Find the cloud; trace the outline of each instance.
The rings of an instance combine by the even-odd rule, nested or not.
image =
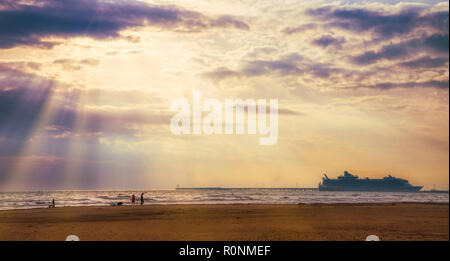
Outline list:
[[[241,75],[239,72],[231,70],[225,67],[219,67],[212,71],[204,73],[204,76],[211,79],[215,81],[219,81],[223,79],[235,77],[240,77]]]
[[[367,51],[362,54],[354,56],[350,58],[353,63],[360,65],[366,65],[371,64],[383,59],[390,60],[395,60],[405,58],[420,52],[443,53],[449,53],[449,35],[439,34],[434,34],[432,35],[405,41],[395,44],[386,45],[382,47],[379,51]]]
[[[295,53],[289,55],[280,57],[274,60],[253,60],[248,62],[241,68],[240,73],[247,77],[251,77],[274,74],[281,76],[310,74],[319,78],[327,78],[334,74],[340,74],[347,71],[343,69],[334,67],[333,65],[306,60],[301,56]]]
[[[335,67],[333,65],[305,60],[304,57],[296,53],[292,53],[271,60],[257,59],[244,62],[240,68],[236,70],[232,70],[224,67],[220,67],[212,71],[204,73],[206,76],[216,81],[234,77],[254,77],[270,75],[285,76],[298,76],[306,74],[310,74],[319,78],[327,78],[335,74],[342,74],[347,72],[347,70]]]
[[[42,65],[43,64],[39,62],[23,61],[12,61],[10,62],[1,62],[0,65],[0,70],[4,70],[7,68],[9,68],[9,70],[13,69],[23,71],[30,71],[28,70],[34,71],[38,71],[41,69]]]
[[[258,76],[268,74],[275,72],[281,75],[303,74],[303,72],[297,65],[297,64],[289,61],[279,60],[255,60],[247,63],[242,69],[242,73],[247,76]]]
[[[312,23],[307,23],[309,24],[304,24],[299,26],[293,27],[287,27],[282,30],[282,32],[289,35],[291,34],[302,33],[309,30],[313,30],[319,27],[317,26],[319,25]]]
[[[0,48],[9,48],[21,45],[29,45],[39,47],[49,48],[59,42],[43,39],[50,36],[67,37],[84,36],[99,39],[119,36],[119,32],[127,28],[141,26],[153,26],[176,31],[199,31],[211,28],[234,28],[248,31],[249,27],[245,22],[231,16],[208,17],[198,12],[182,9],[175,6],[168,6],[150,5],[135,0],[125,1],[79,0],[58,1],[54,0],[45,0],[29,4],[24,4],[13,2],[0,8]]]
[[[418,28],[429,28],[441,33],[449,32],[449,12],[434,12],[424,13],[421,8],[409,8],[393,14],[387,14],[362,8],[341,8],[323,7],[321,8],[307,10],[307,14],[321,19],[327,21],[327,26],[334,27],[359,33],[362,32],[371,31],[382,37],[390,37],[409,33]]]
[[[398,83],[390,82],[378,83],[373,85],[369,85],[358,87],[359,88],[367,88],[385,90],[396,88],[408,88],[423,87],[428,88],[445,89],[449,89],[449,80],[445,81],[431,80],[430,81],[420,82],[404,82]]]
[[[366,65],[374,63],[380,60],[385,59],[392,60],[406,57],[409,53],[407,49],[409,44],[405,44],[395,44],[384,46],[378,51],[368,51],[362,54],[352,57],[351,56],[351,61],[356,64],[362,65]]]
[[[85,59],[83,59],[78,62],[81,64],[86,65],[95,66],[99,65],[100,61],[99,59],[89,58]]]
[[[85,65],[94,67],[99,65],[100,61],[100,60],[92,58],[90,58],[79,60],[64,58],[62,59],[57,59],[53,61],[53,65],[54,64],[60,65],[62,69],[71,71],[76,70],[81,70]]]
[[[341,37],[340,38],[336,38],[330,35],[324,35],[320,37],[313,40],[313,44],[318,46],[325,47],[332,46],[337,47],[339,48],[343,42],[344,43],[346,41],[345,38]]]
[[[449,53],[449,39],[448,28],[447,30],[447,34],[434,34],[428,37],[425,37],[425,39],[423,39],[423,45],[437,52],[445,53]]]
[[[246,23],[237,19],[232,16],[226,15],[222,16],[220,16],[216,19],[210,21],[210,26],[215,27],[223,27],[221,28],[229,27],[233,27],[239,29],[245,30],[249,30],[250,28]]]
[[[399,63],[400,66],[410,68],[432,68],[441,67],[447,63],[448,63],[449,59],[448,57],[431,58],[429,57],[423,57],[416,59],[406,62]]]
[[[241,70],[241,73],[247,76],[258,76],[275,72],[282,75],[298,74],[302,74],[303,72],[298,66],[299,61],[303,60],[302,56],[296,53],[291,54],[287,55],[275,60],[252,60],[246,63]]]

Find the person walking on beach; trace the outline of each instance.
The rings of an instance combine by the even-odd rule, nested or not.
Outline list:
[[[135,204],[135,195],[133,194],[131,199],[131,203],[134,204]]]
[[[141,193],[140,200],[141,205],[145,204],[144,203],[144,193]]]

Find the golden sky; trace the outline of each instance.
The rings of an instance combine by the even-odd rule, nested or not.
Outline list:
[[[71,0],[15,1],[1,0],[0,8],[0,190],[50,189],[171,189],[177,186],[270,187],[295,186],[316,187],[325,171],[332,178],[347,170],[360,176],[382,177],[388,174],[407,179],[414,185],[423,185],[427,188],[448,189],[449,179],[449,23],[448,2],[354,1],[254,1],[250,0],[116,1]],[[278,99],[279,113],[278,143],[263,147],[258,144],[259,135],[173,135],[170,131],[170,102],[178,98],[192,99],[192,91],[201,91],[204,98]]]

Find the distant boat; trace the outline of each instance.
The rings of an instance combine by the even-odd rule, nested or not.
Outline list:
[[[319,185],[319,191],[362,191],[385,192],[417,192],[421,190],[424,186],[414,186],[409,183],[408,180],[403,179],[394,177],[389,175],[381,179],[372,179],[366,178],[362,179],[357,176],[345,171],[344,175],[340,176],[336,179],[330,179],[325,173],[322,181]]]

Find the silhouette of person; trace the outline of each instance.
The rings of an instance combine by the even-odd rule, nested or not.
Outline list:
[[[144,193],[141,193],[140,200],[141,205],[145,204],[144,203],[144,195],[143,197]]]
[[[133,193],[131,200],[132,204],[135,204],[135,196]]]

